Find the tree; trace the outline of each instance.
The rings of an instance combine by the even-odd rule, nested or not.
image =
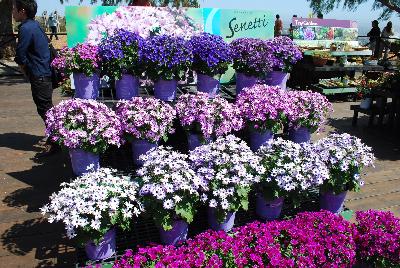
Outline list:
[[[0,47],[0,58],[6,57],[5,58],[12,56],[15,52],[14,50],[15,46],[15,40],[11,41],[13,42],[8,42],[13,37],[9,35],[13,33],[12,14],[12,0],[0,0],[0,10],[7,11],[5,12],[0,12],[0,45],[3,45],[3,41],[8,43],[7,44],[7,45]]]
[[[341,6],[346,9],[353,11],[357,9],[358,5],[371,1],[369,0],[306,0],[310,2],[310,6],[315,12],[319,12],[326,13],[332,11],[332,10]],[[388,19],[394,13],[400,14],[400,0],[374,0],[372,7],[373,10],[381,10],[380,19]]]

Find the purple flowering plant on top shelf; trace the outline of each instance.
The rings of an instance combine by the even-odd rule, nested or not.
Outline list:
[[[161,227],[165,230],[171,230],[175,220],[182,219],[188,223],[192,222],[198,205],[200,196],[199,192],[207,186],[205,180],[199,178],[190,166],[188,160],[188,156],[174,151],[169,147],[160,146],[139,157],[144,162],[143,167],[138,170],[137,173],[141,185],[140,192],[147,211],[151,214],[157,225]]]
[[[56,143],[63,147],[71,149],[79,149],[96,154],[102,153],[111,145],[120,146],[122,142],[122,129],[121,124],[116,114],[104,104],[92,100],[72,99],[63,101],[49,110],[46,115],[46,134],[52,142]]]
[[[196,133],[200,133],[203,139],[207,139],[215,137],[219,137],[241,129],[243,125],[243,122],[240,116],[240,112],[238,108],[221,97],[217,96],[213,99],[209,99],[208,94],[199,92],[195,94],[185,94],[180,96],[175,106],[181,125],[188,131]]]
[[[174,132],[173,125],[173,121],[176,116],[176,111],[168,104],[157,99],[151,98],[134,97],[130,100],[125,100],[119,101],[116,105],[116,113],[120,120],[123,133],[127,140],[137,139],[141,139],[156,143],[161,139],[167,140],[168,136],[167,135]]]
[[[117,80],[122,78],[122,74],[131,74],[140,77],[144,70],[142,62],[142,51],[144,43],[144,39],[137,34],[123,29],[116,29],[113,34],[105,37],[99,45],[99,54],[102,60],[102,69],[105,74]]]
[[[360,190],[360,186],[364,186],[364,181],[361,180],[361,174],[363,167],[372,166],[375,159],[371,148],[367,146],[357,137],[345,133],[343,134],[331,134],[327,137],[318,141],[315,145],[321,160],[326,164],[329,169],[330,174],[329,179],[325,181],[322,187],[323,191],[332,191],[337,194],[347,191],[353,191],[357,192]]]
[[[98,47],[87,43],[78,44],[72,48],[65,47],[60,51],[55,59],[51,62],[51,66],[63,73],[65,76],[69,75],[73,73],[82,73],[86,75],[86,76],[90,76],[98,72],[100,68],[101,62],[98,52]]]
[[[143,49],[143,59],[146,69],[146,73],[150,79],[156,81],[160,79],[165,80],[179,80],[184,79],[193,61],[192,47],[190,43],[181,37],[176,37],[165,35],[159,35],[148,38],[145,43]]]
[[[190,158],[194,169],[201,179],[207,181],[207,190],[201,194],[201,201],[208,204],[209,208],[215,208],[217,220],[222,223],[228,212],[236,212],[241,208],[247,211],[248,207],[248,195],[254,183],[259,182],[260,176],[256,174],[264,173],[264,169],[259,163],[259,159],[243,141],[232,135],[218,138],[215,142],[201,146],[190,152]]]
[[[202,33],[202,34],[193,36],[189,41],[193,49],[193,56],[194,56],[192,68],[198,73],[206,75],[213,76],[225,73],[228,67],[232,60],[231,50],[229,44],[226,43],[221,36],[219,36],[207,33]]]
[[[285,72],[290,72],[294,64],[303,58],[302,52],[296,44],[289,38],[285,36],[275,37],[274,39],[267,41],[270,50],[274,58],[274,68],[279,70],[283,70]]]
[[[230,44],[232,53],[233,61],[233,68],[238,72],[246,74],[248,76],[254,76],[258,77],[264,75],[272,70],[274,62],[273,61],[273,57],[271,57],[271,51],[268,45],[264,40],[252,38],[240,38],[233,40]]]

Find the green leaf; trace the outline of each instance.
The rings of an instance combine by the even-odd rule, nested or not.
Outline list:
[[[179,216],[183,218],[186,222],[190,223],[193,221],[194,215],[195,210],[192,204],[187,202],[187,203],[178,203],[175,209],[175,213]]]

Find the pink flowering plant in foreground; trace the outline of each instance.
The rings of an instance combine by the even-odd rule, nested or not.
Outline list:
[[[260,178],[259,174],[264,172],[264,168],[259,163],[259,159],[243,141],[232,135],[218,138],[215,142],[201,146],[190,152],[190,158],[194,169],[202,181],[206,182],[207,187],[203,192],[201,196],[201,201],[208,204],[209,207],[216,209],[216,214],[218,222],[223,222],[228,212],[236,212],[241,208],[247,211],[248,207],[248,195],[254,183],[259,182]]]
[[[167,140],[169,134],[174,132],[173,124],[176,114],[175,110],[168,104],[157,99],[151,98],[134,97],[130,100],[123,100],[118,102],[116,106],[116,113],[121,121],[122,129],[126,139],[130,140],[135,139],[141,139],[150,141],[156,143],[161,139]]]
[[[285,121],[285,112],[288,107],[286,100],[286,93],[281,88],[265,85],[255,85],[254,87],[246,88],[237,96],[236,103],[237,106],[240,111],[242,117],[246,123],[246,126],[252,129],[260,131],[270,130],[275,133],[282,129],[282,126]]]
[[[151,214],[157,225],[166,230],[172,229],[174,221],[178,219],[182,219],[187,222],[191,223],[196,212],[196,208],[198,204],[200,195],[199,192],[207,186],[205,180],[199,178],[191,168],[186,155],[173,151],[172,148],[161,146],[139,157],[145,163],[137,172],[141,183],[140,194],[143,198],[144,203],[147,211]]]
[[[73,73],[82,73],[86,75],[86,76],[90,76],[99,71],[101,61],[98,52],[98,47],[87,43],[78,44],[72,48],[65,47],[59,52],[57,57],[52,61],[51,66],[63,73],[67,76]]]
[[[389,268],[390,267],[400,267],[400,219],[395,217],[392,212],[384,212],[369,210],[368,211],[356,212],[357,228],[358,234],[356,237],[356,241],[358,249],[358,258],[366,263],[375,267]]]
[[[71,149],[82,149],[88,152],[97,154],[102,153],[111,145],[119,147],[122,142],[122,131],[121,124],[115,113],[105,105],[94,100],[70,99],[61,102],[49,110],[46,115],[46,135],[54,142],[63,147]]]
[[[69,239],[76,237],[78,239],[78,243],[83,244],[92,239],[97,244],[109,230],[117,226],[125,230],[129,230],[133,220],[142,213],[144,209],[139,197],[139,185],[132,181],[130,177],[121,175],[115,170],[104,168],[91,173],[87,173],[69,183],[62,183],[60,191],[52,194],[50,197],[50,202],[41,208],[41,212],[48,217],[48,222],[63,222]]]
[[[201,134],[203,139],[208,139],[214,137],[219,137],[241,129],[243,125],[243,122],[240,116],[240,112],[238,108],[221,97],[217,96],[213,99],[209,99],[208,94],[200,92],[195,94],[189,94],[181,95],[178,100],[175,107],[182,126],[188,131]]]
[[[326,191],[332,191],[337,194],[347,191],[360,191],[360,186],[364,186],[364,181],[361,180],[361,174],[363,167],[372,166],[375,158],[372,152],[372,148],[367,146],[357,137],[345,133],[343,134],[331,134],[327,137],[318,141],[315,146],[321,160],[326,164],[329,169],[329,179],[325,180],[321,190]]]

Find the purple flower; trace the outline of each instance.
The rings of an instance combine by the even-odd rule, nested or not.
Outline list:
[[[283,37],[277,37],[271,40],[267,41],[268,46],[271,51],[274,58],[274,68],[282,70],[286,72],[290,72],[293,65],[303,57],[301,50],[299,48],[290,38],[281,36]]]

